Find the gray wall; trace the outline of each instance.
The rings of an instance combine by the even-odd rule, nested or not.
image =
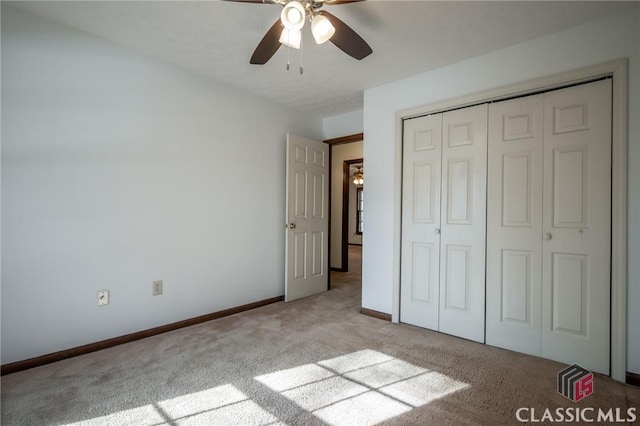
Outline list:
[[[354,134],[358,134],[363,132],[363,110],[358,110],[325,118],[323,120],[323,139],[330,139],[353,135]]]
[[[147,58],[84,34],[2,5],[2,363],[8,363],[284,294],[284,232],[285,138],[288,131],[316,139],[322,139],[322,118],[300,114],[246,93]],[[111,290],[111,304],[98,308],[96,292],[101,289]],[[151,296],[152,280],[164,280],[164,295]]]

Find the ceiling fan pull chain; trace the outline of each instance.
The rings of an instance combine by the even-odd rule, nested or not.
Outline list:
[[[287,46],[287,57],[286,70],[289,71],[290,69],[290,48],[291,47]]]
[[[300,60],[299,73],[302,75],[304,71],[303,66],[303,36],[301,35],[300,54]]]

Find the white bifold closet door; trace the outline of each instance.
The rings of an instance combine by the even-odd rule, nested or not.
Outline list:
[[[401,296],[400,321],[426,328],[438,330],[439,326],[440,240],[440,218],[442,134],[442,114],[435,114],[404,121],[403,158],[402,234],[401,263]]]
[[[543,159],[544,155],[543,142],[543,95],[536,95],[492,104],[489,108],[489,123],[487,245],[487,331],[486,340],[488,344],[534,355],[541,356],[542,312],[542,246]]]
[[[611,125],[611,80],[604,80],[533,96],[491,104],[489,111],[487,262],[487,343],[494,345],[567,363],[577,363],[592,371],[609,374],[610,332]]]
[[[400,321],[484,343],[485,293],[486,166],[487,144],[487,104],[405,120],[403,135],[403,186]]]

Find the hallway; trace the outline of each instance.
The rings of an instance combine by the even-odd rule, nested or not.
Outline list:
[[[358,294],[361,294],[362,274],[362,245],[348,245],[348,272],[331,271],[330,280],[330,288],[335,289],[343,287],[347,287],[356,289],[357,287]]]

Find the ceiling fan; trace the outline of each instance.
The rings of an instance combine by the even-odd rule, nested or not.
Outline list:
[[[346,53],[359,61],[372,53],[371,47],[350,27],[332,14],[320,9],[325,5],[337,5],[362,1],[364,0],[226,0],[231,1],[249,3],[280,4],[283,8],[280,17],[267,32],[256,48],[250,60],[251,64],[263,65],[272,57],[282,44],[299,50],[301,42],[301,31],[307,18],[309,19],[312,33],[316,42],[320,44],[329,41]]]

